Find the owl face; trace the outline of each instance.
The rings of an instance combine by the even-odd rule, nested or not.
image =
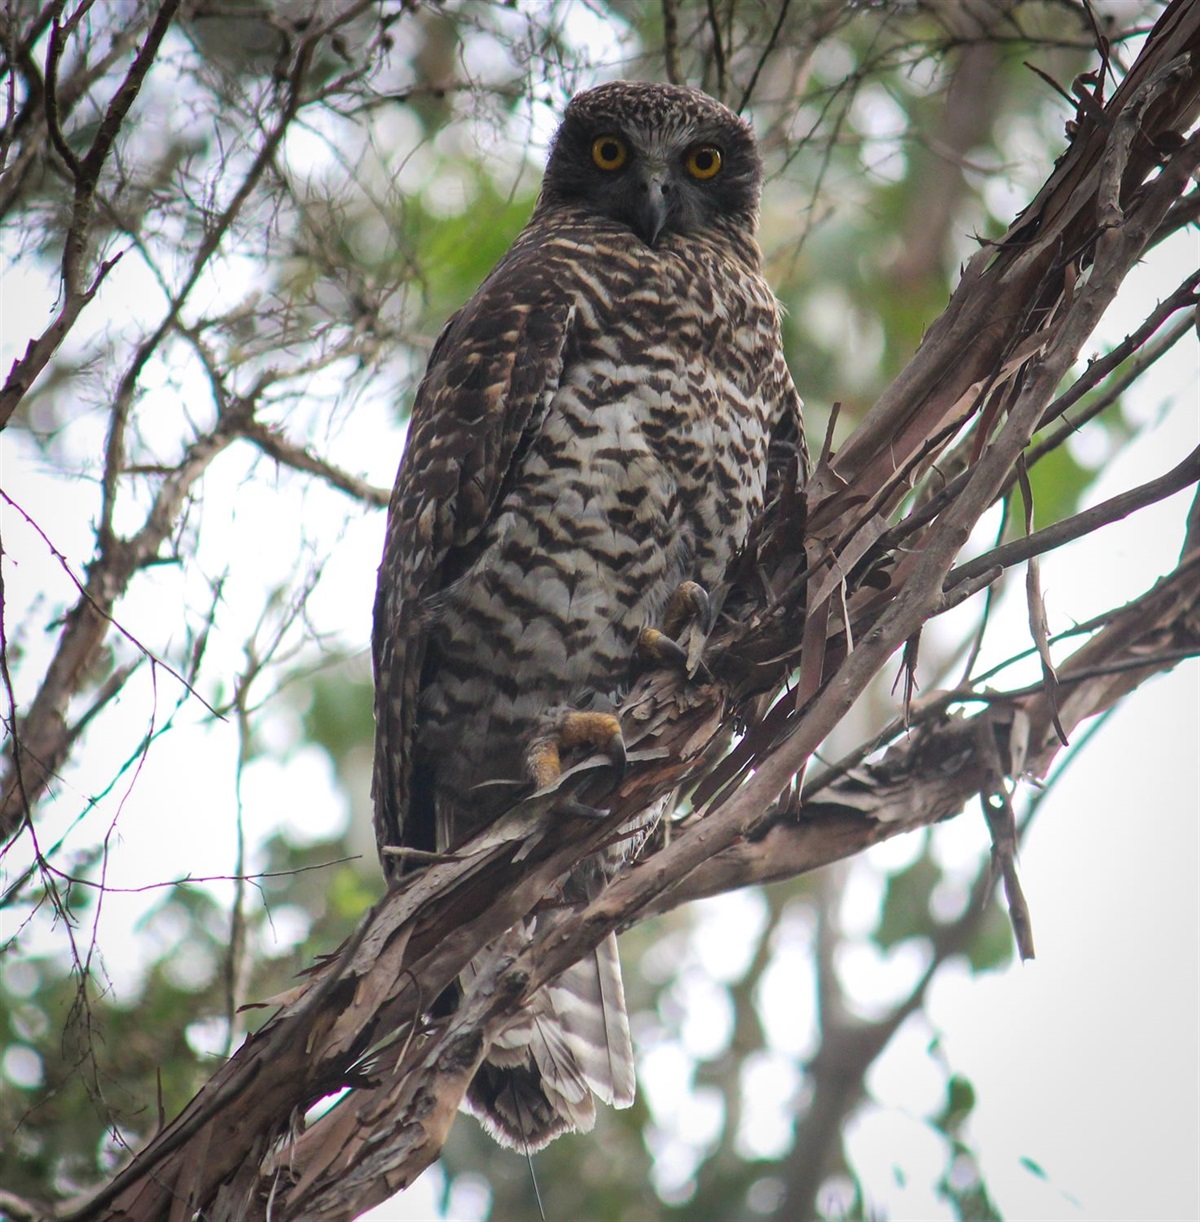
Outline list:
[[[580,93],[569,104],[551,149],[543,184],[542,205],[571,204],[627,225],[646,245],[655,246],[666,233],[690,234],[714,226],[734,226],[751,232],[755,228],[763,169],[750,126],[726,107],[697,90],[678,86],[618,81]]]

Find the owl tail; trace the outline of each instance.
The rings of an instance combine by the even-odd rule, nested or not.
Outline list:
[[[609,935],[590,956],[567,970],[533,995],[514,1021],[494,1043],[466,1093],[465,1105],[500,1144],[530,1151],[541,1149],[564,1131],[589,1131],[595,1124],[595,1097],[620,1109],[631,1105],[635,1092],[634,1062],[615,935]]]

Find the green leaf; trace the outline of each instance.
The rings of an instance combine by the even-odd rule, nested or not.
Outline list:
[[[478,170],[469,182],[470,197],[462,211],[452,216],[440,216],[424,211],[416,220],[416,240],[423,253],[422,261],[427,275],[426,313],[440,322],[464,304],[504,254],[531,214],[535,197],[530,191],[509,197],[500,195],[491,179]]]
[[[1045,1181],[1050,1180],[1044,1169],[1034,1160],[1028,1156],[1021,1156],[1018,1161],[1024,1168],[1037,1177]]]
[[[889,879],[883,903],[880,921],[874,939],[881,948],[887,949],[910,937],[928,935],[931,923],[929,908],[930,894],[941,878],[941,871],[928,855],[924,854],[910,865]]]
[[[1034,499],[1034,522],[1037,529],[1050,525],[1076,512],[1082,496],[1094,481],[1097,472],[1081,465],[1073,456],[1065,443],[1052,450],[1031,469],[1030,476]],[[1018,524],[1022,521],[1019,509],[1012,517],[1012,522]]]
[[[324,747],[336,764],[352,749],[372,742],[374,731],[372,686],[370,682],[350,677],[344,671],[315,676],[308,685],[308,706],[303,715],[303,724],[306,738]]]
[[[946,1101],[942,1110],[933,1120],[933,1124],[948,1136],[953,1137],[974,1108],[976,1100],[973,1084],[966,1078],[954,1073],[947,1082]]]
[[[996,970],[1005,966],[1012,960],[1014,948],[1013,936],[1007,915],[997,900],[992,900],[988,906],[988,911],[976,935],[964,950],[973,973]]]

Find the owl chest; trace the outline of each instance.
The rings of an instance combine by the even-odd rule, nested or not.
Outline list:
[[[613,695],[628,678],[638,631],[660,623],[667,600],[683,580],[697,580],[715,596],[727,565],[763,501],[769,411],[748,371],[715,363],[697,335],[693,343],[643,344],[639,361],[623,360],[607,338],[574,352],[526,451],[521,455],[496,512],[478,541],[474,561],[439,598],[432,637],[436,672],[423,700],[426,746],[456,751],[463,782],[489,774],[497,749],[507,753],[546,708],[559,703],[584,705]],[[491,693],[488,702],[468,699],[483,683]],[[472,708],[470,726],[457,710]]]
[[[552,401],[543,428],[524,465],[522,485],[514,499],[552,509],[552,526],[562,536],[596,548],[601,559],[609,547],[619,567],[631,555],[649,550],[671,554],[683,577],[715,582],[731,549],[736,546],[761,502],[767,428],[762,407],[753,393],[701,358],[686,362],[673,358],[631,365],[603,356],[575,367]]]
[[[550,555],[573,567],[575,587],[600,583],[643,614],[655,614],[677,582],[693,578],[708,586],[715,585],[762,503],[771,408],[762,395],[763,369],[747,308],[718,310],[711,302],[687,303],[664,315],[659,297],[646,302],[634,294],[619,314],[589,315],[586,301],[580,308],[579,327],[565,355],[563,374],[489,531],[490,563],[513,572],[513,559],[526,555],[534,568]]]

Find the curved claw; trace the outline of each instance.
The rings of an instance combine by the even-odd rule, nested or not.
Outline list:
[[[694,624],[707,629],[712,606],[707,592],[698,582],[688,580],[680,584],[668,600],[663,616],[663,630],[668,637],[676,640],[686,628]]]
[[[616,775],[614,785],[619,784],[624,778],[627,766],[627,754],[625,742],[623,736],[618,728],[615,734],[610,738],[605,752],[608,757]]]
[[[651,628],[643,628],[639,634],[636,647],[637,655],[650,664],[685,668],[688,662],[688,655],[681,645],[664,632]]]
[[[705,589],[695,581],[685,581],[674,590],[663,611],[661,630],[650,627],[643,628],[636,639],[635,656],[643,663],[674,668],[691,675],[695,671],[711,614],[711,602]]]
[[[617,783],[623,778],[627,760],[625,745],[618,718],[608,713],[568,710],[550,719],[547,729],[531,741],[526,757],[527,771],[539,789],[551,784],[562,773],[561,752],[575,747],[586,746],[605,752],[617,774]]]

